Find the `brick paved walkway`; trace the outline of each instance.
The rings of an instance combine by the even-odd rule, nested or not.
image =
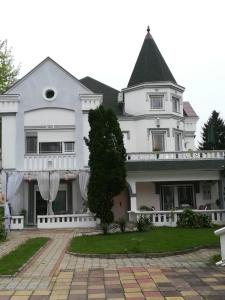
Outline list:
[[[69,241],[76,233],[70,230],[36,231],[38,230],[13,233],[8,242],[0,246],[0,254],[2,249],[8,249],[8,251],[28,238],[36,236],[47,236],[52,239],[46,248],[36,258],[28,267],[14,278],[0,278],[0,300],[32,300],[47,299],[54,300],[58,299],[81,300],[101,300],[105,299],[110,300],[141,300],[145,299],[150,300],[196,300],[200,299],[215,300],[221,300],[225,299],[225,269],[207,265],[210,256],[219,252],[215,249],[200,250],[193,253],[182,255],[160,258],[136,258],[114,259],[86,258],[73,256],[65,253],[66,247]]]
[[[154,267],[125,267],[114,270],[99,268],[80,271],[61,271],[54,280],[51,287],[46,289],[26,290],[16,290],[0,291],[0,300],[24,300],[28,299],[33,300],[45,299],[54,300],[58,299],[79,300],[105,299],[110,300],[145,300],[198,300],[202,299],[213,300],[221,300],[225,299],[225,273],[224,269],[212,267],[192,268],[170,268],[166,267],[162,268]]]

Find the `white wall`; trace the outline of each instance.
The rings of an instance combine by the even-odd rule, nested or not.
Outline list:
[[[38,143],[41,142],[67,142],[74,141],[75,139],[75,133],[73,129],[69,130],[50,130],[38,131]]]
[[[11,116],[10,115],[6,116],[2,116],[2,168],[5,169],[15,168],[15,164],[16,148],[17,150],[16,143],[16,117],[15,115]]]
[[[137,196],[137,209],[139,210],[141,206],[146,206],[150,208],[153,206],[154,206],[156,210],[160,210],[160,196],[159,194],[155,194],[155,184],[151,182],[137,182],[136,186]]]
[[[163,130],[165,133],[164,137],[165,139],[165,151],[175,151],[175,144],[174,131],[183,132],[183,121],[179,122],[179,128],[177,128],[178,124],[178,120],[172,117],[168,118],[169,117],[162,116],[159,121],[161,127],[156,127],[156,117],[140,119],[136,119],[130,120],[120,119],[120,126],[122,131],[124,132],[128,131],[130,136],[130,140],[126,141],[125,145],[126,147],[127,153],[134,152],[149,152],[153,151],[152,138],[152,130],[157,131]]]
[[[165,134],[165,151],[175,151],[175,146],[174,131],[176,130],[182,133],[182,150],[184,151],[188,149],[195,149],[195,145],[194,141],[196,128],[197,118],[183,117],[183,98],[182,94],[184,89],[178,86],[167,83],[167,86],[162,86],[162,83],[153,83],[151,84],[147,84],[134,88],[126,89],[123,91],[124,95],[124,99],[125,113],[130,114],[129,118],[120,117],[120,123],[122,131],[130,131],[130,140],[125,143],[127,152],[146,152],[153,151],[152,142],[152,136],[148,134],[148,129],[160,130],[167,129],[169,130],[169,135]],[[163,109],[157,110],[151,108],[150,98],[149,95],[157,95],[155,94],[163,95]],[[172,99],[173,95],[180,99],[180,112],[178,113],[173,112]],[[184,132],[188,131],[188,135]]]
[[[88,120],[88,114],[86,113],[84,114],[83,115],[83,129],[84,137],[89,138],[89,134],[90,128]],[[84,162],[84,166],[88,166],[89,155],[89,151],[88,146],[86,146],[84,139],[82,139],[83,147]]]
[[[24,113],[24,126],[45,126],[64,125],[75,125],[75,112],[72,110],[63,109],[51,108],[41,108],[43,109],[32,110],[34,111],[29,111]]]
[[[137,89],[127,90],[124,93],[125,112],[129,114],[135,115],[152,114],[165,114],[172,113],[178,116],[182,116],[183,112],[182,96],[182,92],[174,88],[164,87],[160,87],[160,84],[155,83],[153,87],[141,87]],[[157,110],[152,110],[150,105],[150,101],[149,94],[164,94],[164,105],[163,109]],[[172,96],[176,96],[180,98],[180,113],[174,113],[172,110]]]

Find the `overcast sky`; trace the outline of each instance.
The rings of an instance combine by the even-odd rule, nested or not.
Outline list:
[[[208,118],[212,110],[217,109],[225,119],[225,1],[221,0],[208,1],[202,0],[106,0],[0,0],[0,40],[7,38],[13,49],[13,54],[17,63],[21,63],[20,77],[24,75],[49,55],[52,58],[79,79],[88,75],[113,87],[119,89],[126,87],[144,39],[147,25],[150,25],[151,33],[175,78],[178,83],[186,88],[183,100],[190,101],[200,118],[198,125],[198,139],[203,124]]]

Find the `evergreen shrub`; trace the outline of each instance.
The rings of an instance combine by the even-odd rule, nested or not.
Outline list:
[[[190,228],[196,228],[211,227],[212,225],[210,216],[203,214],[197,213],[190,209],[186,209],[178,216],[177,226],[181,227]]]

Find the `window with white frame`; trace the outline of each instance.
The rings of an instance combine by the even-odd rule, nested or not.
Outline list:
[[[37,133],[35,132],[27,132],[26,135],[25,143],[26,151],[27,154],[33,154],[37,153]]]
[[[151,95],[149,96],[150,98],[150,108],[153,109],[158,110],[163,109],[163,95]]]
[[[180,113],[180,99],[174,96],[172,98],[172,108],[173,112]]]
[[[182,151],[182,134],[179,132],[174,132],[175,144],[175,151]]]
[[[153,151],[165,151],[165,132],[163,131],[152,131],[152,144],[153,148],[152,146]]]
[[[39,153],[62,153],[62,142],[42,142],[40,143],[39,144]]]
[[[67,152],[65,153],[70,152],[74,152],[74,142],[64,142],[64,152]]]

